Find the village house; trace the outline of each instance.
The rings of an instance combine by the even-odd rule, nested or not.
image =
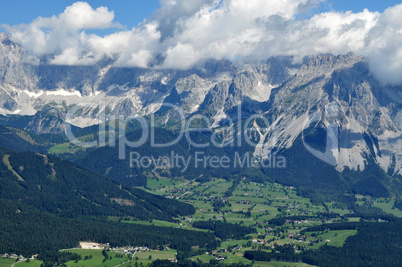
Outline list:
[[[135,247],[134,249],[135,251],[146,252],[150,250],[148,247]]]
[[[109,243],[105,244],[101,244],[93,242],[79,242],[79,248],[86,249],[103,249],[109,247]]]
[[[222,261],[226,258],[222,255],[219,255],[215,257],[215,260],[218,261]]]

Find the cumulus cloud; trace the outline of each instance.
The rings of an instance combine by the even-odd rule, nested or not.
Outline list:
[[[55,54],[58,59],[55,63],[59,63],[62,58],[68,59],[72,54],[78,54],[77,49],[85,46],[86,40],[85,35],[81,34],[81,30],[88,29],[103,29],[111,27],[114,16],[114,12],[109,10],[105,7],[100,7],[95,10],[86,2],[77,2],[72,5],[67,7],[64,12],[59,15],[46,18],[39,17],[31,23],[27,25],[9,26],[5,28],[12,34],[13,38],[38,55]],[[77,63],[74,59],[71,63]]]
[[[105,7],[94,9],[86,2],[78,2],[66,8],[62,14],[48,18],[38,18],[28,25],[8,26],[7,29],[15,40],[39,56],[49,56],[52,64],[92,64],[107,56],[114,59],[116,66],[129,66],[186,69],[191,67],[200,60],[211,58],[226,58],[233,59],[245,57],[257,60],[279,55],[292,55],[300,59],[305,56],[326,53],[338,54],[352,52],[368,56],[371,69],[381,83],[402,84],[402,4],[389,8],[383,13],[366,10],[358,13],[346,12],[325,12],[303,19],[303,15],[320,5],[321,0],[160,0],[161,8],[137,26],[128,30],[118,30],[110,35],[102,36],[87,34],[84,30],[110,28],[115,26],[114,13]]]
[[[158,29],[161,33],[161,41],[164,41],[166,38],[173,37],[176,32],[179,31],[184,21],[193,16],[203,7],[208,6],[218,2],[215,0],[190,0],[192,1],[184,0],[160,0],[161,8],[152,15],[150,19],[153,20],[158,21]]]
[[[380,82],[394,84],[402,84],[402,4],[387,9],[380,17],[375,25],[370,30],[367,36],[366,43],[367,41],[367,52],[369,55],[370,68]]]

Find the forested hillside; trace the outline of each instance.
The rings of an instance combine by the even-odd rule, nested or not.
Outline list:
[[[194,209],[191,205],[153,195],[141,190],[122,185],[100,175],[75,166],[70,163],[51,156],[29,152],[15,152],[0,148],[0,156],[2,160],[0,167],[0,198],[25,203],[43,211],[68,217],[89,216],[130,216],[141,219],[161,219],[171,221],[175,217],[194,213]]]
[[[46,212],[42,212],[31,206],[21,203],[4,200],[0,200],[1,207],[0,212],[0,252],[5,252],[21,254],[26,256],[41,253],[67,248],[77,247],[80,241],[90,241],[102,243],[109,243],[113,246],[145,246],[156,249],[161,246],[168,246],[181,251],[188,251],[193,246],[205,247],[211,249],[217,246],[213,233],[198,232],[173,228],[139,225],[124,224],[116,222],[112,222],[85,217],[70,219],[72,218],[63,218]]]

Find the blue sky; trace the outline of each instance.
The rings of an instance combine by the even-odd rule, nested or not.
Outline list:
[[[363,10],[365,8],[369,9],[371,11],[376,11],[383,12],[386,8],[397,4],[402,3],[402,1],[396,0],[341,0],[337,1],[327,1],[332,7],[334,10],[341,11],[346,11],[350,10],[354,12],[358,12]]]
[[[78,1],[66,0],[0,0],[0,24],[14,25],[24,23],[29,23],[36,18],[40,16],[44,17],[48,17],[62,13],[66,7]],[[94,8],[101,6],[106,6],[109,10],[113,10],[115,14],[115,20],[129,28],[135,26],[146,18],[155,10],[160,7],[158,0],[89,0],[88,3]]]
[[[0,24],[16,25],[23,23],[27,24],[39,16],[48,17],[62,13],[66,7],[78,1],[66,0],[0,0]],[[115,15],[115,20],[125,26],[129,29],[145,19],[155,10],[160,7],[159,0],[88,0],[87,2],[93,7],[105,6],[114,11]],[[394,0],[380,0],[327,0],[320,11],[332,10],[341,11],[348,11],[359,12],[366,8],[372,11],[376,11],[383,12],[387,7],[402,3],[402,1]]]

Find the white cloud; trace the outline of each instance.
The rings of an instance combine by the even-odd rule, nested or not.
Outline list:
[[[78,2],[66,8],[62,14],[48,18],[39,18],[27,25],[12,26],[7,28],[15,40],[23,45],[39,56],[48,55],[52,57],[51,64],[92,64],[105,57],[115,58],[117,66],[125,66],[148,67],[157,55],[162,55],[165,60],[160,67],[184,69],[193,66],[197,61],[208,58],[246,58],[262,59],[278,55],[292,55],[300,57],[322,53],[346,53],[350,51],[368,56],[371,70],[382,83],[402,84],[402,4],[387,9],[384,13],[372,12],[365,10],[359,13],[345,12],[324,12],[303,20],[301,16],[320,4],[321,0],[198,0],[191,1],[183,0],[160,0],[161,8],[142,23],[130,30],[121,30],[103,37],[93,34],[86,34],[84,30],[110,28],[114,26],[114,13],[105,7],[94,9],[84,2]]]
[[[192,66],[198,61],[199,57],[198,52],[194,50],[193,46],[189,44],[185,44],[179,43],[174,47],[172,47],[167,50],[167,55],[168,55],[164,63],[164,67],[171,68],[186,69]]]
[[[328,34],[317,40],[319,42],[314,46],[318,53],[326,53],[330,52],[335,53],[342,53],[350,51],[360,52],[364,50],[366,36],[370,30],[377,22],[379,14],[370,12],[367,9],[362,12],[358,13],[347,12],[343,13],[330,12],[317,15],[310,20],[311,26],[321,30],[326,30]]]
[[[31,23],[27,25],[9,26],[5,27],[12,35],[15,40],[39,56],[48,55],[55,55],[53,62],[56,64],[76,64],[85,63],[90,64],[99,59],[87,60],[92,56],[93,52],[88,50],[86,36],[82,31],[86,29],[103,29],[113,27],[114,12],[109,10],[105,7],[100,7],[94,10],[87,2],[77,2],[72,5],[67,7],[64,12],[59,15],[46,18],[39,17]],[[88,51],[88,55],[82,54]]]
[[[387,9],[381,16],[375,26],[369,32],[366,40],[369,57],[370,68],[379,81],[383,83],[400,84],[402,83],[402,4]]]
[[[58,18],[61,22],[63,26],[72,30],[83,29],[102,29],[110,27],[112,22],[114,18],[114,12],[109,10],[105,7],[100,7],[95,10],[91,8],[89,4],[85,2],[77,2],[71,6],[67,7],[63,13]]]
[[[215,0],[190,0],[192,1],[184,0],[160,0],[161,8],[152,15],[150,19],[158,22],[158,29],[161,33],[161,39],[163,40],[170,37],[173,37],[176,32],[180,30],[180,27],[183,22],[184,21],[193,16],[202,8],[206,6],[210,6],[215,3],[216,5],[217,1]]]

